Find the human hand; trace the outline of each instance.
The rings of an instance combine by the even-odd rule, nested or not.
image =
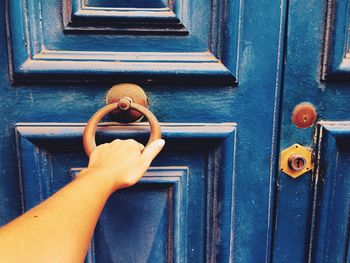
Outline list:
[[[165,141],[161,139],[155,141],[145,148],[143,145],[131,139],[127,140],[121,140],[117,139],[110,143],[107,143],[97,146],[95,150],[91,153],[89,161],[88,170],[93,171],[94,176],[101,176],[107,183],[111,183],[112,191],[131,186],[137,183],[148,169],[152,161],[163,148]]]

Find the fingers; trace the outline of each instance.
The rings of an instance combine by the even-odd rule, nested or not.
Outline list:
[[[98,145],[92,152],[89,158],[89,166],[93,163],[97,162],[96,161],[97,158],[98,160],[98,155],[100,155],[100,151],[101,153],[104,149],[108,148],[108,144],[107,143],[103,143],[105,144]]]
[[[139,143],[140,152],[142,152],[144,150],[145,146],[143,144]]]
[[[149,167],[153,159],[157,156],[164,146],[165,142],[163,139],[158,139],[145,148],[141,156],[144,166],[145,170]]]
[[[161,139],[155,141],[145,148],[144,146],[136,141],[131,139],[127,140],[121,140],[117,139],[109,143],[102,144],[96,147],[90,156],[89,161],[89,167],[96,165],[104,165],[106,166],[111,164],[111,160],[115,158],[126,158],[130,159],[135,158],[139,158],[140,164],[139,168],[144,171],[146,171],[150,165],[152,161],[162,149],[164,145],[165,141]]]
[[[127,145],[132,146],[138,147],[139,151],[142,152],[144,148],[144,145],[143,145],[132,139],[123,140],[117,139],[113,141],[110,143],[117,147],[122,145],[125,146]]]

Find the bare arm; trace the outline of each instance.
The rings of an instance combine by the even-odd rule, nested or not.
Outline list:
[[[158,140],[151,144],[141,153],[143,146],[133,140],[116,140],[111,143],[98,146],[90,156],[88,168],[82,171],[75,180],[66,186],[42,203],[11,222],[0,229],[0,262],[35,262],[39,263],[44,262],[76,263],[83,262],[98,218],[109,196],[116,190],[134,185],[145,173],[151,162],[164,146],[164,140]]]

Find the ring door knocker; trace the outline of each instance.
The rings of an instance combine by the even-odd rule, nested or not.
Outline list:
[[[132,94],[129,96],[125,96],[118,101],[107,105],[99,110],[91,117],[86,126],[84,130],[83,137],[83,144],[86,153],[88,157],[96,147],[95,136],[98,124],[106,114],[119,110],[120,112],[125,111],[133,110],[138,112],[146,117],[150,125],[150,134],[148,142],[146,147],[151,143],[156,140],[161,138],[161,129],[158,121],[152,112],[145,107],[137,103],[133,102],[132,98]],[[127,84],[121,84],[115,86],[129,85]],[[133,85],[132,83],[128,86]]]

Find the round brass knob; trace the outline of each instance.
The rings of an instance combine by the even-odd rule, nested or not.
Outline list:
[[[153,113],[143,106],[132,102],[130,98],[124,97],[117,102],[108,105],[104,107],[99,110],[91,117],[86,126],[84,130],[83,137],[83,143],[86,154],[89,156],[96,147],[95,136],[96,131],[98,123],[100,122],[105,115],[111,112],[116,110],[123,111],[134,110],[144,115],[147,119],[150,125],[150,135],[149,140],[146,147],[152,142],[156,140],[161,138],[161,129],[157,119],[153,114]]]
[[[317,119],[317,113],[315,108],[311,103],[303,102],[299,104],[294,108],[292,116],[292,120],[295,126],[299,128],[308,128],[314,125],[314,124]]]
[[[148,106],[148,100],[147,96],[144,91],[141,87],[135,84],[131,83],[123,83],[112,86],[106,94],[106,104],[111,104],[117,102],[126,97],[131,99],[134,103],[138,104],[147,108]],[[112,119],[117,122],[128,123],[140,120],[143,116],[140,112],[130,109],[132,110],[115,111],[111,111]]]

